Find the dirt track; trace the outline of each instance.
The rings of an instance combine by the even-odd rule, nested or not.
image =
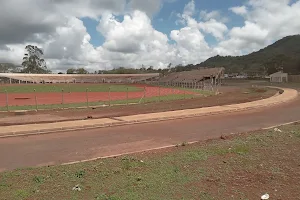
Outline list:
[[[8,100],[9,106],[35,105],[35,94],[36,96],[38,105],[60,104],[63,102],[64,104],[79,103],[86,102],[88,97],[88,102],[96,102],[120,100],[127,100],[127,92],[109,92],[92,92],[88,92],[88,96],[85,92],[73,92],[69,93],[67,92],[61,93],[57,92],[55,93],[15,93],[17,94],[12,93],[8,94]],[[158,87],[141,85],[135,85],[138,87],[142,88],[142,91],[134,92],[128,92],[128,99],[138,99],[144,97],[144,87],[145,89],[145,97],[152,97],[162,95],[160,96],[165,96],[173,94],[192,94],[192,92],[169,88],[163,88],[159,89]],[[6,106],[6,96],[4,93],[0,93],[0,107]]]

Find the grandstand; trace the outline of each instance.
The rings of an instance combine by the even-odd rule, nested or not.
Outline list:
[[[13,73],[0,73],[0,79],[2,83],[59,83],[133,83],[141,81],[145,81],[159,76],[159,73],[136,74],[35,74]]]
[[[171,73],[168,75],[159,79],[159,84],[161,85],[165,85],[191,87],[197,86],[202,88],[206,86],[204,85],[209,85],[213,86],[221,84],[221,80],[224,76],[224,73],[225,69],[223,68],[206,68],[204,69],[195,70],[189,71],[177,72]]]

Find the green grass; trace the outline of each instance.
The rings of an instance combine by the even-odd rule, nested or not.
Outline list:
[[[109,91],[109,87],[111,92],[126,92],[128,87],[128,92],[141,91],[144,89],[130,85],[106,84],[29,84],[27,85],[10,85],[0,86],[0,92],[4,92],[6,91],[9,93],[32,93],[35,89],[37,93],[43,92],[47,93],[52,92],[61,92],[63,88],[64,92],[85,92],[88,88],[88,91],[93,92],[105,92]]]
[[[124,100],[112,100],[110,103],[111,106],[123,105],[130,104],[136,104],[161,102],[178,100],[187,99],[197,98],[197,96],[190,94],[185,94],[187,95],[181,94],[172,94],[174,95],[170,95],[158,97],[153,97],[139,98]],[[38,105],[38,109],[43,110],[61,109],[66,108],[78,108],[87,107],[87,103],[85,102],[81,102],[83,103],[77,103],[67,104],[69,103],[61,104],[60,104]],[[22,106],[9,106],[9,110],[11,111],[18,110],[36,110],[36,106],[34,105],[26,105]],[[109,101],[100,101],[96,102],[90,102],[88,103],[89,107],[103,106],[104,105],[109,106]],[[0,107],[0,111],[7,111],[7,107]]]
[[[132,155],[106,159],[64,166],[59,166],[23,169],[19,169],[9,172],[0,173],[0,198],[5,199],[63,199],[138,200],[147,200],[170,199],[178,200],[187,199],[203,200],[216,199],[253,199],[254,195],[260,197],[266,188],[277,189],[282,191],[286,189],[278,186],[282,181],[286,180],[287,191],[297,191],[297,184],[288,184],[291,176],[295,182],[297,178],[286,173],[297,173],[298,166],[295,162],[300,157],[300,140],[298,136],[300,125],[291,125],[280,128],[284,133],[269,131],[261,131],[253,135],[243,136],[223,141],[212,141],[204,145],[199,144],[193,145],[180,145],[166,152]],[[82,191],[73,191],[72,189],[75,185],[79,185]],[[259,188],[261,181],[257,181],[256,177],[263,181],[263,188]],[[244,188],[243,179],[249,185]],[[281,162],[286,159],[283,166]],[[235,183],[233,189],[231,183]],[[249,187],[253,193],[249,193]],[[289,149],[283,147],[292,147]]]

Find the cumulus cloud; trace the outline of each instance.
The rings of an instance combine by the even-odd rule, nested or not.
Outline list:
[[[220,12],[218,11],[214,11],[208,12],[204,10],[203,9],[200,13],[200,19],[202,19],[198,22],[196,18],[193,18],[193,14],[195,13],[195,4],[193,0],[184,6],[184,10],[182,14],[177,14],[178,18],[177,23],[179,23],[187,26],[188,27],[196,28],[202,34],[201,30],[202,31],[207,34],[211,34],[213,36],[218,40],[222,40],[224,37],[224,35],[228,30],[227,26],[222,22],[221,17],[222,19]]]
[[[195,4],[194,0],[191,1],[187,4],[186,4],[184,8],[183,15],[191,16],[195,14]]]
[[[195,64],[200,62],[208,58],[213,55],[212,51],[207,43],[204,38],[203,34],[197,28],[193,27],[185,27],[179,30],[173,30],[170,35],[171,38],[175,41],[177,45],[176,46],[178,53],[178,57],[182,62],[182,64]]]
[[[134,11],[135,10],[139,10],[145,12],[148,16],[152,16],[154,14],[159,11],[162,5],[162,1],[160,0],[143,1],[139,0],[131,0],[129,4],[130,8]]]
[[[151,65],[159,67],[165,67],[174,56],[172,46],[168,43],[169,39],[166,35],[156,30],[152,27],[150,18],[143,12],[139,11],[135,11],[131,14],[125,15],[123,21],[119,22],[112,14],[108,13],[103,16],[97,28],[98,31],[102,33],[106,39],[103,45],[103,57],[111,61],[115,65],[124,65],[125,62],[128,67],[135,67],[143,65]],[[163,57],[160,55],[166,55]]]
[[[234,13],[239,15],[243,15],[242,16],[247,14],[247,10],[246,6],[239,6],[235,7],[232,7],[228,9],[230,10]]]
[[[228,39],[221,42],[220,43],[217,49],[221,54],[225,55],[229,54],[238,55],[255,51],[285,36],[289,35],[300,34],[300,25],[295,19],[300,18],[300,0],[293,3],[288,0],[280,0],[276,1],[268,0],[249,0],[246,5],[247,5],[247,10],[245,6],[232,8],[230,9],[237,14],[244,16],[245,20],[244,26],[240,27],[234,27],[230,30]]]
[[[295,1],[283,0],[249,0],[243,5],[238,5],[228,9],[234,13],[243,17],[244,21],[244,26],[228,28],[227,24],[228,20],[223,11],[211,11],[203,10],[198,14],[194,0],[189,1],[179,13],[172,12],[170,19],[177,20],[179,27],[172,31],[163,33],[156,30],[152,24],[154,18],[166,3],[176,3],[176,0],[73,0],[46,0],[42,1],[30,0],[14,0],[6,1],[2,0],[0,10],[0,62],[11,62],[20,64],[26,43],[40,46],[44,51],[48,66],[55,71],[65,70],[71,67],[85,67],[90,70],[97,70],[114,66],[139,67],[143,64],[148,66],[161,67],[166,67],[168,63],[179,64],[199,63],[210,57],[218,54],[225,55],[239,55],[259,49],[282,37],[300,33],[300,25],[296,19],[300,19],[300,0]],[[98,22],[97,30],[104,38],[104,44],[95,48],[91,43],[91,38],[80,17],[90,17]],[[216,44],[212,45],[206,41],[207,34],[213,36],[216,40]]]
[[[219,40],[220,40],[224,39],[224,35],[228,30],[227,26],[223,23],[219,22],[214,19],[210,19],[209,21],[204,22],[200,22],[198,25],[200,29],[207,33],[211,34],[216,38]]]

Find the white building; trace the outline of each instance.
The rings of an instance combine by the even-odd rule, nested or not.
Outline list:
[[[281,71],[277,72],[273,74],[270,75],[270,82],[278,83],[287,82],[288,82],[288,74],[286,73],[282,73],[284,72]]]

